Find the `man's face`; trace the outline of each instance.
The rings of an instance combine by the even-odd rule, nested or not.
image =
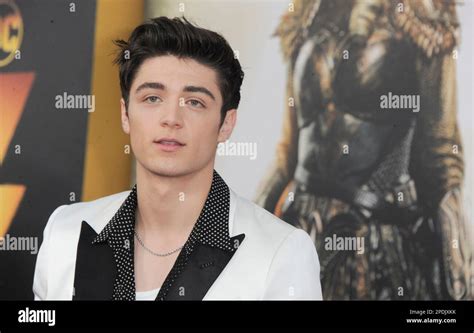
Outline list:
[[[213,168],[217,144],[228,139],[235,124],[236,110],[232,110],[227,113],[224,123],[220,128],[222,99],[217,79],[217,74],[214,70],[191,59],[180,59],[174,56],[158,56],[144,61],[138,69],[130,90],[128,110],[122,98],[121,102],[122,125],[125,132],[130,135],[131,145],[137,161],[137,168],[142,167],[148,171],[158,175],[175,177],[189,174],[207,167]]]

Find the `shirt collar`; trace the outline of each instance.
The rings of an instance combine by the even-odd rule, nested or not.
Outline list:
[[[217,172],[214,169],[211,187],[199,217],[191,232],[189,239],[185,247],[186,251],[191,251],[195,241],[202,244],[228,251],[234,252],[237,248],[232,243],[229,233],[230,189]],[[109,241],[110,246],[115,249],[119,247],[130,246],[130,242],[133,238],[135,223],[135,213],[137,205],[137,185],[135,184],[132,188],[130,193],[119,209],[105,227],[95,238],[92,243],[93,244]]]

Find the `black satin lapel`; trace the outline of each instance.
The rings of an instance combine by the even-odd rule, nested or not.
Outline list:
[[[112,250],[109,246],[107,242],[103,243],[91,244],[97,234],[91,226],[83,220],[81,228],[81,232],[77,251],[75,277],[74,283],[75,293],[72,300],[109,300],[112,298],[113,286],[115,280],[116,272],[115,262]]]
[[[196,243],[195,247],[190,256],[186,265],[181,273],[171,286],[164,300],[202,300],[206,294],[228,263],[236,251],[228,251],[206,245],[200,243]],[[236,248],[241,244],[245,236],[244,233],[231,238],[232,244],[236,244]]]

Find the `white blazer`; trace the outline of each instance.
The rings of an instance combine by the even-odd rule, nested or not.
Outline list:
[[[204,296],[203,300],[321,300],[320,269],[318,256],[314,244],[307,233],[288,224],[252,202],[239,196],[230,188],[229,236],[245,234],[245,239]],[[88,202],[84,202],[60,206],[51,215],[44,230],[44,238],[38,254],[34,276],[33,290],[36,300],[72,300],[73,296],[78,243],[81,231],[81,221],[87,222],[97,234],[106,226],[131,192],[126,191]]]

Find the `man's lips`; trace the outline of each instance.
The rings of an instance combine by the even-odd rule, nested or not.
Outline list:
[[[155,142],[162,151],[171,152],[175,151],[179,149],[184,146],[185,146],[185,144],[175,139],[171,138],[162,138],[158,140],[153,141]]]
[[[153,142],[161,144],[166,145],[175,145],[184,146],[185,144],[178,140],[173,138],[162,138]]]

